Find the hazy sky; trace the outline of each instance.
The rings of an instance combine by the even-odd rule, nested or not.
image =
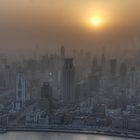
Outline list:
[[[20,53],[26,52],[28,53],[33,52],[34,46],[39,43],[39,51],[42,52],[48,48],[55,48],[63,43],[67,47],[86,47],[109,46],[117,46],[125,45],[129,44],[131,46],[128,42],[132,42],[132,44],[139,45],[140,33],[140,0],[0,0],[0,51],[5,52],[7,51],[14,54],[14,51],[18,51]],[[90,24],[90,20],[95,16],[100,17],[102,20],[101,26],[100,24],[99,27],[95,27]]]

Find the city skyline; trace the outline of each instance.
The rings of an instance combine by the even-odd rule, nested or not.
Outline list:
[[[64,136],[63,139],[75,140],[90,139],[96,139],[95,135],[102,135],[101,140],[106,139],[106,136],[111,136],[110,139],[129,138],[140,139],[140,15],[140,0],[77,0],[75,1],[69,0],[0,0],[0,134],[5,132],[2,139],[16,140],[24,135],[26,139],[40,140],[45,139],[54,139],[59,140],[60,136]],[[73,137],[68,137],[68,133],[72,133]],[[54,134],[59,133],[61,134],[58,136]],[[89,138],[87,134],[91,134]]]

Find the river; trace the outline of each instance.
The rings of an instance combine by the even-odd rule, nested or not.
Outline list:
[[[107,136],[94,135],[84,134],[77,134],[63,133],[59,133],[43,132],[7,132],[9,133],[0,134],[0,140],[136,140],[131,138],[130,139],[126,138],[115,137]]]

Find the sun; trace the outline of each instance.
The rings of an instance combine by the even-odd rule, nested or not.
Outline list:
[[[93,26],[94,24],[95,26],[100,24],[101,22],[102,21],[98,18],[93,18],[91,22],[92,22]]]
[[[110,20],[108,15],[105,14],[107,13],[100,11],[97,11],[93,12],[89,12],[84,16],[83,20],[85,24],[85,25],[87,29],[87,25],[89,29],[92,30],[101,30],[107,27],[105,26],[108,26],[109,20]]]
[[[102,18],[98,16],[95,16],[91,18],[90,21],[91,25],[96,26],[97,26],[101,25],[103,21],[102,22]]]

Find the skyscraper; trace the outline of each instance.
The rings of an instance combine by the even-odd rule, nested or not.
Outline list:
[[[22,73],[18,73],[16,77],[16,109],[18,110],[22,107],[23,107],[24,104],[25,106],[26,98],[26,81],[24,75]]]
[[[130,86],[131,88],[135,88],[136,84],[136,70],[135,66],[131,66],[129,74],[130,76]]]
[[[64,65],[62,71],[62,86],[63,92],[62,90],[63,94],[63,99],[64,103],[69,104],[70,104],[74,103],[75,99],[75,92],[74,94],[75,88],[75,69],[73,63],[73,58],[65,58],[64,61]]]
[[[93,60],[92,64],[91,73],[89,77],[89,87],[90,91],[96,91],[96,93],[99,89],[100,85],[100,68],[99,68],[97,59],[96,56]]]
[[[111,59],[110,62],[110,73],[111,77],[112,77],[116,76],[117,72],[117,60],[115,59]]]
[[[41,88],[41,98],[45,99],[46,98],[51,98],[52,96],[52,88],[48,82],[44,82],[43,86]]]
[[[127,67],[126,63],[121,63],[120,68],[120,80],[121,84],[125,82],[127,74]]]
[[[65,48],[62,44],[60,51],[61,58],[63,58],[64,60],[65,54]]]
[[[50,84],[51,83],[45,82],[44,82],[43,86],[41,88],[41,94],[40,105],[41,109],[46,110],[47,110],[48,113],[51,113],[52,109],[52,88]]]
[[[101,56],[101,64],[102,68],[104,68],[106,63],[106,58],[104,52],[103,52]]]

